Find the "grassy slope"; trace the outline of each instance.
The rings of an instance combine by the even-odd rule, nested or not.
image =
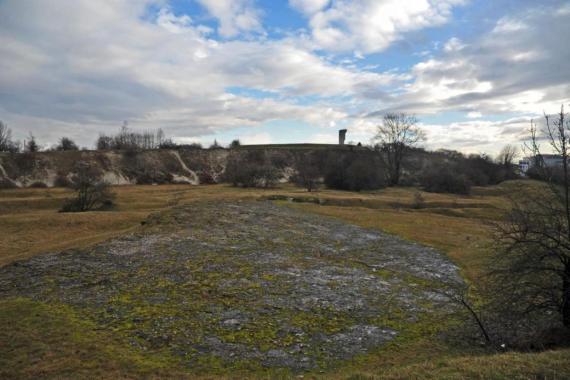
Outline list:
[[[0,190],[0,265],[43,252],[89,245],[136,228],[148,214],[179,203],[217,199],[256,198],[276,194],[305,198],[310,195],[289,186],[272,190],[243,190],[220,186],[193,187],[180,185],[117,187],[118,211],[80,214],[58,214],[57,209],[68,192],[60,189]],[[94,331],[92,326],[76,317],[70,308],[41,304],[26,300],[10,300],[0,302],[0,324],[14,327],[0,331],[0,348],[0,378],[35,377],[182,377],[182,373],[168,359],[137,352],[104,331]],[[465,197],[424,193],[425,207],[418,210],[411,209],[414,189],[390,189],[375,193],[353,193],[321,190],[316,196],[327,199],[329,206],[320,206],[309,203],[286,203],[293,207],[339,218],[366,227],[380,229],[442,249],[461,266],[466,276],[474,281],[480,273],[481,259],[489,248],[489,228],[485,221],[498,217],[505,202],[502,194],[515,184],[506,184],[499,188],[478,190],[474,196]],[[408,342],[393,344],[368,357],[355,360],[336,372],[325,377],[350,378],[405,378],[562,378],[569,373],[570,351],[564,350],[534,354],[507,354],[488,356],[454,353],[433,341],[412,338]]]

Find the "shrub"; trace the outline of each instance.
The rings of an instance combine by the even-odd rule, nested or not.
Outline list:
[[[224,180],[235,186],[248,187],[265,187],[263,188],[273,187],[277,182],[279,178],[279,171],[272,165],[270,155],[264,151],[252,151],[248,152],[234,152],[228,158],[224,175]]]
[[[81,212],[99,209],[98,210],[112,208],[114,195],[111,191],[108,183],[100,179],[100,173],[86,162],[81,161],[77,163],[74,175],[72,181],[71,187],[75,192],[75,197],[66,200],[59,212]]]
[[[377,156],[371,153],[365,154],[355,152],[351,152],[341,155],[336,152],[332,152],[329,156],[327,169],[325,175],[325,183],[327,187],[334,189],[355,191],[379,189],[385,186],[385,174]]]
[[[75,151],[79,150],[79,149],[75,142],[69,138],[65,137],[62,137],[59,142],[57,146],[56,145],[55,150],[60,151]]]
[[[300,154],[295,158],[295,164],[294,164],[296,173],[291,177],[290,181],[298,186],[306,189],[310,192],[317,189],[319,185],[321,175],[321,171],[317,162],[315,155],[312,153],[306,153]]]
[[[55,179],[54,182],[54,186],[57,187],[71,187],[72,183],[67,176],[66,176],[62,174],[58,174]]]
[[[214,176],[210,170],[203,170],[199,172],[198,173],[199,184],[215,184],[217,183],[214,177]]]
[[[412,208],[416,209],[420,209],[424,207],[425,205],[425,200],[421,193],[419,192],[415,192],[413,196],[412,204]]]
[[[40,181],[36,181],[29,185],[29,188],[48,188],[48,185],[45,183]]]
[[[466,175],[460,173],[448,166],[439,166],[437,167],[433,166],[426,170],[421,177],[421,184],[424,190],[429,192],[461,194],[466,195],[470,193],[471,189],[471,182]]]
[[[0,189],[14,189],[19,187],[13,182],[7,178],[0,178]]]
[[[164,184],[171,183],[174,178],[172,174],[168,173],[161,172],[157,170],[143,169],[143,171],[137,175],[136,180],[136,184]]]

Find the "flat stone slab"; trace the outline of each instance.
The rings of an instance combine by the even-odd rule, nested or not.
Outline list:
[[[429,289],[432,285],[460,281],[457,267],[436,250],[383,233],[348,224],[336,219],[306,213],[264,201],[253,202],[220,202],[188,204],[163,213],[151,216],[139,232],[103,243],[89,249],[42,255],[0,268],[0,298],[19,296],[45,302],[58,302],[70,305],[103,328],[115,331],[134,346],[144,350],[167,350],[191,367],[196,367],[215,359],[223,365],[250,365],[288,368],[295,371],[325,367],[332,363],[369,352],[396,338],[399,332],[388,325],[396,318],[404,318],[412,322],[419,313],[429,313],[446,306],[445,300]]]

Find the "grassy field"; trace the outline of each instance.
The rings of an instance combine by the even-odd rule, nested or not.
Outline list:
[[[413,208],[415,189],[399,188],[367,193],[355,193],[325,190],[310,194],[288,185],[271,190],[237,189],[223,185],[205,186],[170,185],[160,186],[129,186],[115,188],[118,204],[116,211],[63,214],[56,212],[70,192],[62,189],[21,189],[0,191],[0,266],[45,252],[84,247],[136,229],[149,214],[180,204],[226,199],[256,199],[269,197],[294,198],[295,202],[282,199],[279,203],[308,212],[331,216],[365,227],[378,229],[435,247],[446,253],[462,270],[466,278],[475,283],[480,275],[483,261],[490,250],[491,222],[500,218],[507,204],[504,196],[522,183],[510,182],[494,188],[476,189],[471,197],[422,193],[424,200],[420,208]],[[108,331],[101,331],[75,315],[71,308],[60,305],[48,305],[23,299],[0,301],[0,321],[5,328],[0,329],[0,378],[173,378],[194,378],[165,357],[137,352]],[[432,379],[491,378],[501,379],[570,378],[570,350],[536,353],[513,353],[489,355],[477,350],[455,352],[436,340],[423,337],[419,331],[417,337],[387,345],[378,352],[352,361],[333,373],[310,375],[314,377],[346,379],[386,378],[391,379],[420,378]],[[244,377],[243,373],[224,377],[233,378]],[[319,198],[324,205],[315,204],[313,198]],[[280,377],[279,372],[270,377]]]

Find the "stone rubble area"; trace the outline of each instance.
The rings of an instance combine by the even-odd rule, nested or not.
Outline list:
[[[27,297],[37,301],[69,304],[103,329],[110,329],[138,349],[167,351],[190,366],[199,366],[216,360],[225,366],[254,364],[266,367],[282,367],[297,371],[319,368],[369,352],[397,338],[399,333],[392,322],[402,319],[412,324],[421,313],[430,313],[447,306],[446,301],[431,289],[439,284],[461,281],[457,267],[436,250],[383,233],[351,225],[335,219],[306,213],[265,201],[191,203],[150,217],[138,232],[100,244],[88,249],[45,254],[0,268],[0,298]]]

